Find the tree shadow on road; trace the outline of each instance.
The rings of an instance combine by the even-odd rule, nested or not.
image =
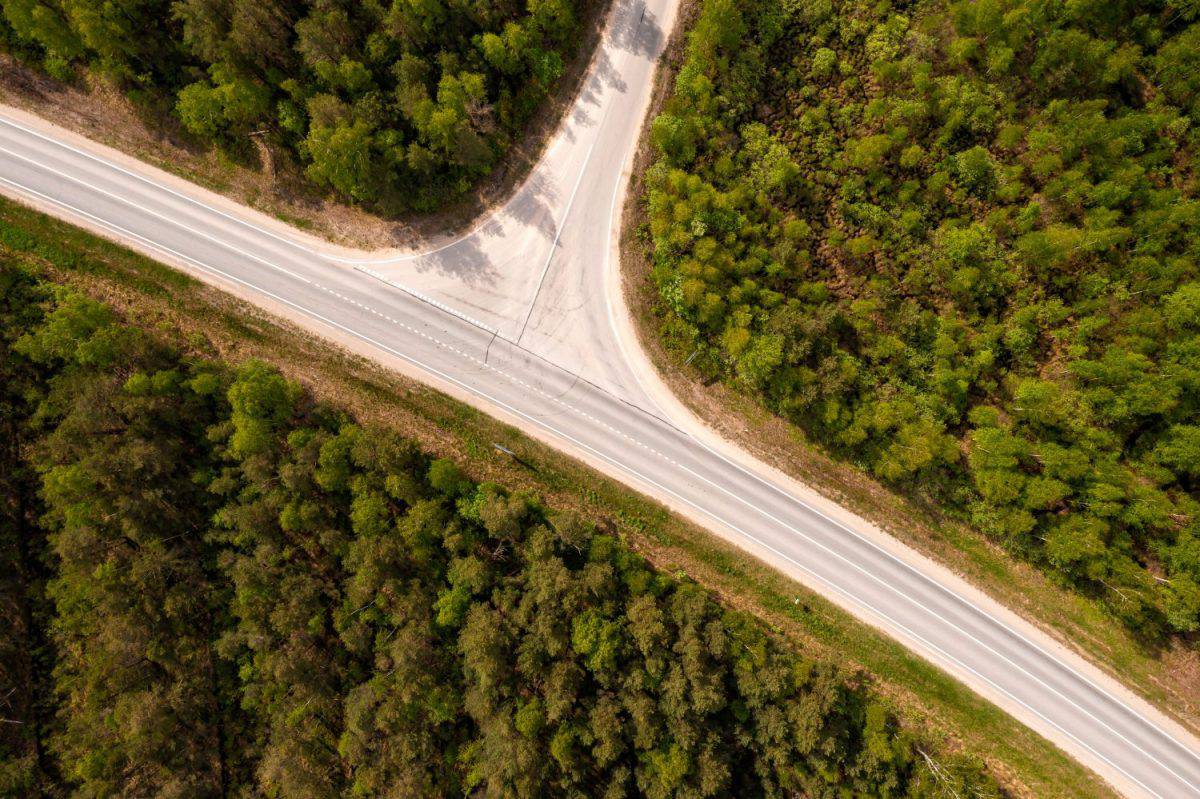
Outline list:
[[[535,171],[512,198],[498,212],[521,225],[534,228],[547,240],[551,240],[555,237],[557,223],[554,217],[554,208],[559,198],[557,189],[549,179],[539,172]]]
[[[646,57],[654,57],[659,53],[663,40],[663,32],[654,14],[650,10],[639,11],[635,9],[632,13],[623,15],[614,20],[611,34],[615,45],[622,50]]]

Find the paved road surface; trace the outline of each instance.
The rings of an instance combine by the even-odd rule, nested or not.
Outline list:
[[[659,407],[639,376],[640,353],[630,355],[612,315],[613,229],[628,160],[637,138],[652,82],[654,63],[674,20],[676,0],[617,0],[609,28],[579,98],[533,174],[505,205],[469,234],[425,253],[353,254],[314,241],[193,187],[13,112],[0,110],[0,191],[26,199],[282,311],[318,332],[356,340],[382,357],[401,360],[435,384],[506,418],[695,518],[900,639],[1059,744],[1127,793],[1161,797],[1200,797],[1198,742],[1090,667],[930,564],[807,504],[779,477],[745,459],[735,462],[694,435],[694,421]]]

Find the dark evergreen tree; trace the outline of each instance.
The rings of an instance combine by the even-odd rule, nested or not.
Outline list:
[[[41,282],[31,270],[7,267],[0,274],[5,411],[22,423],[8,428],[0,557],[19,568],[0,586],[0,616],[15,632],[0,648],[0,674],[29,693],[2,706],[23,725],[0,738],[0,776],[5,793],[146,796],[626,796],[668,797],[872,795],[918,797],[998,794],[978,764],[956,756],[933,768],[917,742],[858,679],[787,649],[748,617],[725,610],[698,586],[657,573],[621,542],[576,515],[555,515],[530,496],[472,481],[446,460],[432,460],[392,431],[361,429],[262,362],[228,366],[174,348],[158,334],[125,325],[101,304]],[[35,489],[45,504],[40,518],[30,511]],[[20,542],[50,550],[44,559]],[[57,660],[38,641],[50,637]]]

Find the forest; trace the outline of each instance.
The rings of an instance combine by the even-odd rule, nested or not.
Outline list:
[[[89,74],[122,90],[149,120],[174,119],[197,142],[218,147],[243,160],[259,157],[259,142],[301,168],[308,181],[346,201],[364,204],[387,214],[433,210],[460,196],[494,168],[560,77],[581,40],[581,15],[592,7],[576,0],[391,0],[121,0],[0,0],[0,49],[62,81],[77,82]]]
[[[646,176],[647,237],[660,331],[669,347],[711,380],[722,379],[796,424],[816,443],[920,501],[970,523],[1006,548],[1102,603],[1150,642],[1200,630],[1200,208],[1196,176],[1200,124],[1200,6],[1186,0],[985,0],[896,2],[855,0],[702,0],[667,103],[649,131],[655,159]]]
[[[135,327],[105,305],[45,277],[54,249],[0,225],[7,252],[0,261],[0,682],[0,795],[168,797],[624,797],[999,797],[1003,792],[977,759],[932,745],[901,722],[863,674],[807,655],[682,577],[660,573],[625,544],[616,529],[491,483],[475,483],[451,461],[429,456],[404,438],[404,431],[360,425],[263,362],[224,363],[172,330]],[[85,259],[54,268],[89,269]]]

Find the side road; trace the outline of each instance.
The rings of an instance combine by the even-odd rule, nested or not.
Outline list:
[[[1200,797],[1200,745],[1182,729],[1095,668],[941,568],[901,546],[872,526],[753,460],[717,437],[673,399],[640,352],[621,301],[615,263],[616,217],[664,37],[674,24],[675,2],[618,3],[577,102],[537,168],[507,203],[468,234],[423,252],[368,254],[340,250],[33,119],[0,110],[0,180],[5,192],[177,265],[319,333],[387,362],[403,361],[412,374],[513,423],[709,527],[911,646],[1092,767],[1128,794]]]

